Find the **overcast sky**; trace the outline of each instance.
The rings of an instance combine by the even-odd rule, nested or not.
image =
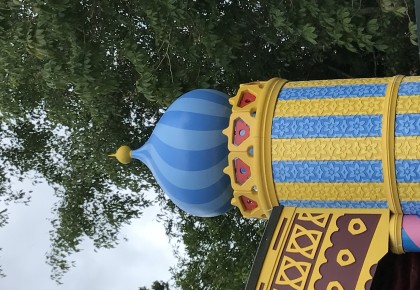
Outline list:
[[[50,267],[45,262],[45,253],[50,249],[49,232],[52,228],[48,219],[52,217],[51,208],[56,200],[53,195],[53,191],[47,184],[42,184],[35,187],[31,185],[25,185],[33,190],[32,199],[28,206],[20,204],[9,206],[9,224],[0,229],[0,255],[0,263],[7,277],[0,279],[0,290],[30,290],[34,289],[57,290],[90,290],[94,289],[109,290],[136,290],[141,286],[150,286],[154,280],[170,280],[169,267],[175,266],[176,262],[162,225],[157,222],[155,216],[160,210],[156,208],[148,208],[141,219],[122,229],[122,236],[128,237],[128,242],[123,241],[114,249],[94,251],[90,241],[84,242],[83,251],[74,256],[76,267],[71,269],[63,279],[63,285],[58,285],[50,279]],[[4,204],[0,204],[0,211],[4,208]]]

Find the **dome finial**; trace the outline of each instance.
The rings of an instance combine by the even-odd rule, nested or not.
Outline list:
[[[132,151],[130,147],[125,145],[124,145],[120,147],[119,147],[117,151],[113,154],[108,155],[108,156],[115,157],[119,162],[123,164],[127,164],[130,163],[131,159],[132,159],[131,154]]]

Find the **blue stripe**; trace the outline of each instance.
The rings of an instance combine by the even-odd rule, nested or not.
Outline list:
[[[359,115],[355,116],[339,116],[295,117],[282,117],[273,119],[272,134],[272,138],[305,138],[328,137],[377,137],[381,136],[381,130],[382,120],[381,115]]]
[[[328,86],[310,87],[288,88],[283,88],[280,92],[278,98],[282,100],[314,99],[335,98],[367,97],[380,97],[385,95],[386,88],[386,84],[356,84],[352,85],[342,85]]]
[[[207,203],[196,204],[186,203],[179,200],[173,197],[172,196],[172,201],[179,207],[190,214],[202,217],[210,217],[219,215],[224,213],[228,210],[232,208],[230,201],[232,197],[232,190],[229,185],[217,198]]]
[[[420,136],[420,114],[398,114],[400,115],[396,115],[396,119],[395,136]]]
[[[192,91],[191,91],[181,96],[180,98],[191,98],[198,99],[209,100],[215,103],[226,106],[226,107],[230,108],[231,106],[228,101],[229,96],[225,94],[216,90],[208,89],[197,89]]]
[[[341,161],[272,161],[274,182],[363,182],[383,182],[382,169],[382,162],[379,160],[345,160]],[[420,160],[396,160],[395,165],[397,182],[410,183],[420,182]]]
[[[399,88],[398,95],[400,96],[415,95],[419,95],[420,93],[420,82],[404,82],[402,83],[401,83]]]
[[[223,130],[228,126],[229,122],[229,118],[225,117],[219,117],[201,114],[188,112],[176,111],[166,111],[163,115],[159,122],[161,124],[166,124],[166,125],[187,130],[209,131],[216,130]]]
[[[407,183],[419,183],[420,181],[420,160],[397,160],[395,161],[396,173],[396,177],[398,182]],[[419,150],[420,148],[416,149]]]
[[[413,242],[404,229],[403,227],[402,229],[402,244],[404,252],[420,252],[420,248]]]
[[[227,165],[227,159],[224,159],[216,165],[205,170],[194,171],[190,171],[177,169],[169,165],[166,161],[161,158],[155,148],[148,143],[146,143],[142,148],[132,151],[132,156],[143,161],[139,156],[147,149],[147,157],[153,158],[150,160],[145,160],[145,162],[152,162],[155,166],[154,168],[150,168],[154,174],[159,173],[164,176],[168,182],[182,189],[189,190],[199,190],[203,188],[206,188],[219,181],[222,175],[224,175],[223,170]]]
[[[181,98],[176,101],[170,106],[170,110],[175,111],[181,111],[197,113],[214,116],[221,117],[226,117],[230,116],[231,112],[231,108],[226,106],[215,103],[211,101],[207,100],[192,98]]]
[[[226,159],[229,152],[226,142],[216,147],[205,150],[184,150],[175,148],[163,142],[153,133],[148,142],[154,147],[158,155],[167,163],[171,166],[177,169],[189,171],[193,171],[204,170],[213,167],[224,159]],[[177,136],[177,138],[183,138],[182,134],[181,136]],[[192,142],[191,147],[194,147],[194,142]]]
[[[335,200],[333,201],[331,200],[279,200],[279,204],[285,206],[293,207],[314,208],[388,208],[387,201],[357,201]]]
[[[407,215],[418,215],[420,218],[420,201],[402,201],[400,202],[403,213]]]
[[[352,161],[272,161],[274,182],[328,182],[332,183],[341,182],[354,182],[358,183],[371,182],[381,182],[383,181],[381,160],[359,160],[355,161],[351,160]]]
[[[217,216],[225,213],[230,210],[233,206],[231,205],[230,201],[232,197],[232,195],[230,195],[229,199],[229,203],[224,204],[223,206],[216,210],[214,210],[214,214],[211,216]]]
[[[336,137],[381,137],[382,115],[357,115],[355,116],[319,116],[297,117],[279,117],[273,119],[272,138],[299,138]],[[420,114],[398,114],[396,118],[395,136],[420,136]]]
[[[160,140],[165,143],[170,144],[172,147],[185,150],[205,150],[220,146],[222,144],[226,144],[228,140],[226,136],[222,134],[220,130],[210,131],[200,131],[184,130],[179,128],[175,128],[167,125],[158,123],[153,131],[153,135],[158,136]],[[190,142],[194,139],[194,143]],[[182,135],[182,138],[178,137]]]
[[[225,165],[221,164],[217,167],[213,167],[212,170],[200,171],[196,172],[192,171],[187,171],[183,172],[178,170],[172,170],[168,165],[164,164],[153,148],[150,148],[146,143],[143,147],[133,152],[133,158],[140,160],[150,168],[159,184],[169,197],[186,203],[197,204],[210,202],[218,197],[230,184],[230,180],[228,176],[222,172]],[[206,181],[206,176],[208,177]]]

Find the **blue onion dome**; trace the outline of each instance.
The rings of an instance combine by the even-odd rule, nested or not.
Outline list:
[[[142,147],[131,152],[131,157],[140,160],[148,166],[159,184],[171,200],[179,207],[188,213],[196,216],[207,217],[216,216],[224,213],[231,208],[232,189],[228,175],[224,174],[223,170],[228,164],[227,157],[228,153],[227,138],[222,132],[228,125],[231,112],[231,107],[228,101],[228,95],[214,90],[201,89],[188,92],[177,99],[163,115],[157,124],[150,138]]]

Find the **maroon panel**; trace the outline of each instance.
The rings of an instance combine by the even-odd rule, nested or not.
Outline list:
[[[380,219],[380,214],[345,214],[337,220],[338,231],[332,234],[331,241],[333,246],[327,250],[325,254],[327,262],[321,266],[320,271],[322,278],[315,283],[315,289],[327,289],[328,284],[332,281],[337,281],[342,285],[344,289],[355,289],[364,261],[372,239]],[[351,220],[357,218],[361,219],[366,226],[367,230],[361,234],[353,235],[348,231],[348,226]],[[341,266],[336,259],[339,252],[344,249],[348,249],[353,255],[355,259],[355,262],[346,266]]]

